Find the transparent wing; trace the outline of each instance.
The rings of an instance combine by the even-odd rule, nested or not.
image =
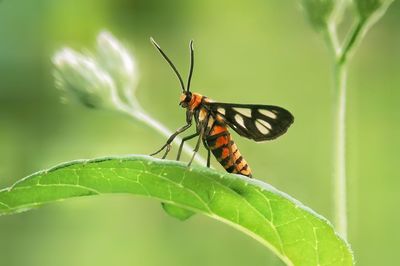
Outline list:
[[[285,133],[294,120],[293,115],[285,109],[277,106],[267,105],[235,104],[227,103],[209,102],[208,105],[212,115],[215,117],[220,117],[234,130],[240,135],[258,142],[274,139]]]

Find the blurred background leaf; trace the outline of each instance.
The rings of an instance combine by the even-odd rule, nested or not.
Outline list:
[[[134,48],[140,77],[136,94],[151,115],[173,129],[184,123],[184,112],[178,107],[179,83],[148,41],[151,35],[162,43],[184,76],[188,68],[187,42],[192,38],[196,41],[196,60],[193,89],[216,100],[234,102],[276,104],[287,108],[295,114],[296,122],[286,135],[275,141],[259,144],[234,136],[237,143],[255,173],[265,173],[265,181],[294,196],[332,220],[331,148],[331,84],[329,55],[320,38],[310,28],[296,1],[268,1],[256,0],[248,2],[221,1],[89,0],[34,0],[1,1],[0,15],[0,184],[3,188],[25,175],[60,162],[81,158],[90,158],[114,154],[151,153],[166,140],[146,127],[106,111],[91,111],[74,104],[63,105],[59,101],[60,93],[55,89],[52,72],[51,56],[65,44],[79,51],[83,47],[93,48],[93,41],[101,29],[108,29]],[[133,265],[283,265],[273,254],[266,253],[264,247],[232,229],[201,216],[195,216],[183,223],[167,216],[157,202],[120,195],[74,201],[49,206],[39,210],[0,219],[0,254],[3,265]],[[349,216],[350,220],[349,237],[359,265],[391,265],[396,259],[396,247],[400,239],[400,232],[391,230],[400,223],[400,215],[395,212],[399,198],[400,172],[397,167],[400,128],[398,124],[400,93],[400,60],[399,1],[394,1],[387,13],[367,35],[352,63],[349,84],[348,114]],[[222,170],[213,159],[214,167]],[[66,250],[72,255],[64,256]]]
[[[329,22],[331,16],[334,10],[335,4],[336,3],[340,2],[341,1],[329,0],[302,0],[301,2],[303,7],[312,26],[318,31],[322,31],[326,29]]]
[[[393,2],[393,0],[354,0],[354,1],[356,5],[356,9],[360,17],[364,20],[371,16],[372,15],[377,11],[384,6],[388,6],[389,4]]]

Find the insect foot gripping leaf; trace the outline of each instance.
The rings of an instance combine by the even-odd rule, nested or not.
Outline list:
[[[188,168],[186,164],[174,161],[160,160],[145,156],[133,156],[124,158],[109,158],[70,162],[39,172],[20,180],[12,187],[0,190],[0,215],[16,213],[48,203],[68,198],[113,193],[127,193],[154,198],[194,212],[203,214],[232,226],[256,239],[270,249],[288,265],[310,266],[325,265],[353,265],[352,251],[345,241],[336,234],[328,221],[289,196],[262,182],[241,176],[218,172],[209,168],[199,167]]]

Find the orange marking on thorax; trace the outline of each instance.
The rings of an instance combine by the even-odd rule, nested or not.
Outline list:
[[[202,100],[202,98],[205,96],[201,96],[203,95],[197,93],[193,93],[192,96],[191,100],[188,105],[189,109],[193,111],[195,108],[199,106]]]

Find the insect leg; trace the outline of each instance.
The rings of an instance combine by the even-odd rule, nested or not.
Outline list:
[[[163,154],[162,159],[165,159],[167,155],[171,149],[171,145],[167,145],[166,148],[164,155]]]
[[[167,148],[166,152],[163,157],[164,159],[168,153],[169,152],[172,141],[174,140],[177,135],[183,132],[188,129],[191,125],[191,123],[187,123],[189,124],[183,126],[175,131],[169,138],[165,144],[157,151],[149,155],[152,156],[153,156],[159,153],[166,148]]]
[[[201,127],[198,133],[199,135],[199,137],[196,145],[193,151],[194,151],[191,159],[188,164],[188,166],[190,166],[195,156],[199,149],[201,141],[203,140],[203,136],[205,132],[206,127],[204,126],[207,125],[208,118],[203,125]]]
[[[210,168],[210,156],[211,152],[210,149],[207,149],[208,153],[207,158],[207,167]]]
[[[193,151],[193,153],[192,157],[189,162],[188,165],[189,166],[190,166],[193,160],[199,149],[203,133],[204,130],[203,129],[200,133],[197,143]]]
[[[180,159],[181,154],[183,146],[185,141],[189,140],[199,135],[199,134],[197,131],[196,133],[183,138],[180,145],[177,156],[177,159],[175,160],[179,161]]]
[[[207,166],[209,169],[210,165],[210,155],[211,151],[205,139],[203,139],[203,143],[207,151]]]

